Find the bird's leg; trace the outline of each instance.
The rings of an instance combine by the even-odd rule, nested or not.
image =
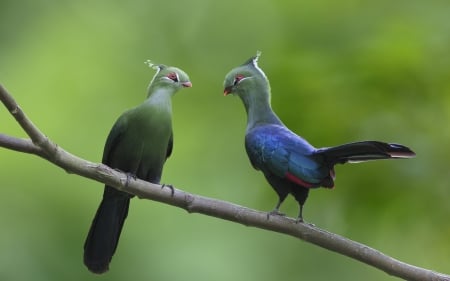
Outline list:
[[[294,196],[299,205],[299,214],[296,220],[296,223],[304,222],[303,217],[303,207],[305,203],[309,193],[309,189],[307,188],[295,188],[297,189],[293,189],[293,193],[292,193]]]
[[[171,191],[171,197],[175,196],[174,195],[174,187],[172,185],[168,184],[162,184],[161,189],[165,188],[163,187],[168,187]]]
[[[315,227],[315,224],[306,222],[304,221],[302,213],[303,209],[303,205],[299,205],[300,209],[299,214],[296,220],[296,223],[305,223],[311,226]]]
[[[296,223],[301,223],[299,222],[303,223],[304,222],[302,213],[303,211],[303,205],[301,204],[299,204],[299,214],[296,220]]]
[[[281,205],[286,197],[282,198],[284,197],[279,197],[279,200],[277,204],[273,210],[267,213],[267,218],[268,220],[270,216],[273,215],[281,216],[285,216],[285,214],[280,212],[279,209]]]

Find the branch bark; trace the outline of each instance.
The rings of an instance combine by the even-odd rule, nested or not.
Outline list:
[[[54,143],[41,132],[31,121],[4,87],[0,83],[0,100],[31,139],[25,139],[17,138],[0,133],[0,146],[15,151],[36,155],[60,167],[69,173],[73,173],[100,182],[145,199],[157,201],[184,209],[190,213],[198,213],[258,228],[289,235],[337,253],[344,255],[381,270],[391,275],[407,280],[417,280],[450,281],[450,276],[430,270],[411,265],[393,258],[365,245],[305,223],[297,223],[294,219],[278,216],[267,217],[267,213],[240,206],[235,204],[190,193],[174,188],[174,195],[169,188],[133,178],[127,185],[127,175],[110,168],[103,164],[87,161],[69,153]]]

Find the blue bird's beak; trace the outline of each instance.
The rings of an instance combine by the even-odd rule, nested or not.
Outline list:
[[[225,86],[224,92],[224,96],[226,96],[232,93],[232,86],[227,86],[226,88]]]

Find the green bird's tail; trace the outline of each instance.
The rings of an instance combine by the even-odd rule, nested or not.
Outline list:
[[[109,268],[109,264],[117,247],[123,225],[128,213],[130,198],[131,198],[129,194],[119,191],[109,186],[105,186],[104,195],[93,221],[84,245],[84,263],[91,272],[99,274],[106,272]]]

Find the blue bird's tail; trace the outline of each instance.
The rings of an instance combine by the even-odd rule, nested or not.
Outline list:
[[[328,148],[322,148],[317,150],[317,154],[323,156],[325,160],[331,167],[336,164],[355,163],[373,160],[395,158],[411,158],[415,156],[415,153],[407,147],[399,144],[387,143],[376,141],[361,141]]]

